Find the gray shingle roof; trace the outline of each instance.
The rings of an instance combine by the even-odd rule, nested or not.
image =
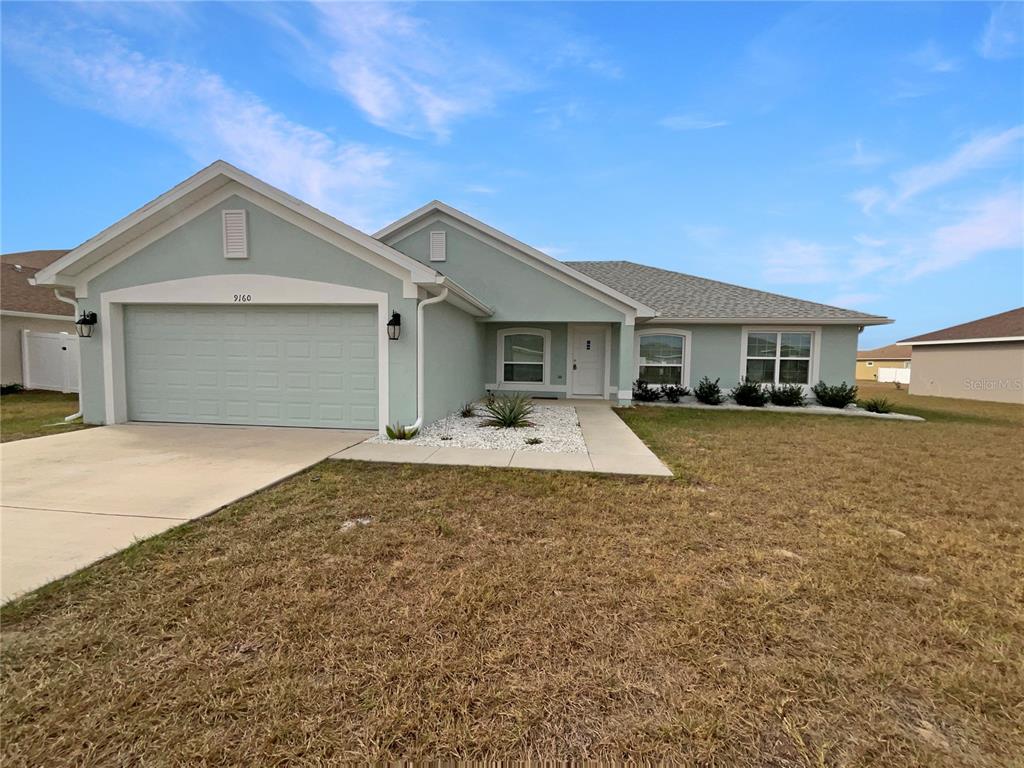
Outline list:
[[[569,261],[567,265],[657,310],[661,318],[722,319],[791,318],[801,320],[817,319],[872,318],[883,319],[879,316],[798,299],[626,261]]]

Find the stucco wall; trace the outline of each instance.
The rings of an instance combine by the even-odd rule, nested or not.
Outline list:
[[[402,282],[390,274],[239,197],[233,197],[217,205],[93,279],[88,286],[89,297],[80,300],[81,309],[99,312],[102,292],[143,284],[190,277],[227,274],[263,274],[347,285],[385,292],[389,295],[390,309],[401,312],[403,328],[400,340],[389,343],[390,389],[390,421],[412,422],[415,418],[416,301],[402,298]],[[81,344],[84,419],[89,423],[102,423],[104,419],[104,389],[101,348],[104,330],[101,323],[96,329],[93,337]],[[228,260],[223,257],[221,210],[245,208],[248,212],[248,236],[249,258]]]
[[[997,343],[930,345],[914,345],[913,350],[913,365],[909,390],[911,394],[1024,404],[1024,342],[1003,342]]]
[[[72,334],[76,334],[73,320],[63,321],[0,315],[0,383],[7,384],[14,383],[23,384],[23,376],[21,354],[21,331],[26,329],[37,332],[54,333],[66,332]]]
[[[449,276],[494,310],[492,321],[512,321],[550,322],[563,321],[592,322],[617,322],[623,320],[623,314],[604,303],[538,271],[535,267],[507,254],[447,223],[439,221],[392,243],[395,249],[436,269]],[[445,262],[429,262],[429,235],[431,231],[446,231],[447,257]]]
[[[485,374],[485,327],[468,314],[446,302],[424,307],[425,391],[425,422],[429,423],[450,413],[464,403],[477,400],[484,394]]]

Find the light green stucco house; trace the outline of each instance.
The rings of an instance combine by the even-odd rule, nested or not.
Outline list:
[[[219,160],[37,273],[36,284],[73,287],[80,313],[96,313],[93,334],[81,344],[82,411],[88,424],[145,421],[383,429],[386,424],[432,421],[490,390],[515,390],[543,396],[601,398],[629,403],[633,380],[691,386],[704,375],[730,386],[741,378],[802,383],[853,381],[858,332],[865,325],[885,323],[888,319],[621,261],[563,263],[441,202],[431,203],[370,236]]]

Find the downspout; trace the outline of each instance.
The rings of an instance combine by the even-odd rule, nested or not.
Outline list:
[[[79,389],[78,398],[79,406],[77,412],[64,418],[64,422],[70,422],[82,417],[81,396],[82,385],[81,366],[81,356],[79,362]],[[76,300],[63,296],[58,289],[54,288],[54,294],[57,299],[63,302],[70,304],[74,309],[73,319],[78,317],[78,306]]]
[[[447,298],[449,289],[445,286],[439,295],[422,301],[418,304],[417,311],[417,417],[415,422],[411,425],[410,429],[419,429],[422,425],[425,407],[425,375],[424,310],[426,306],[442,302]]]

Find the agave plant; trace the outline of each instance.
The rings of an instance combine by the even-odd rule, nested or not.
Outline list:
[[[404,426],[397,422],[395,425],[386,425],[386,433],[390,440],[409,440],[415,437],[419,430],[408,426]]]
[[[506,395],[501,395],[486,403],[484,407],[489,417],[482,423],[486,426],[505,428],[517,428],[535,426],[529,418],[535,409],[530,397],[522,392]]]

